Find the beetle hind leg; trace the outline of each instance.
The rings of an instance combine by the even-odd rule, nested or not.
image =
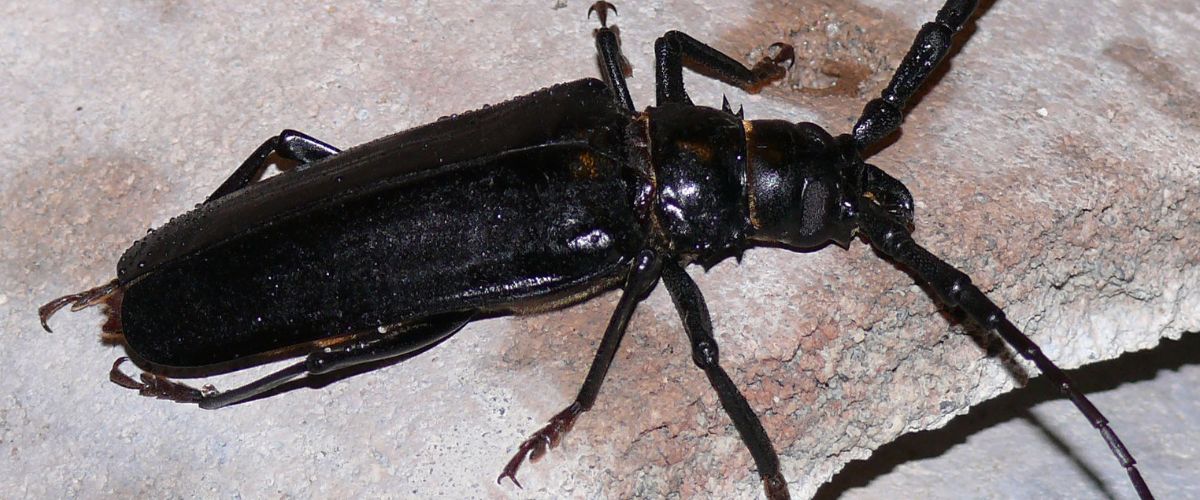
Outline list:
[[[306,168],[308,164],[339,153],[339,149],[298,131],[284,130],[278,136],[272,137],[259,146],[221,185],[206,199],[206,203],[235,192],[254,182],[271,163],[269,159],[273,153],[286,159],[297,161],[299,170]]]
[[[118,367],[130,358],[118,358],[110,372],[110,381],[125,388],[136,390],[143,396],[169,400],[181,403],[194,403],[205,409],[216,409],[256,398],[291,381],[305,376],[325,374],[371,362],[408,357],[419,353],[439,343],[458,331],[475,316],[473,311],[453,313],[379,332],[356,336],[313,352],[306,359],[239,387],[221,392],[210,385],[198,389],[162,376],[144,372],[136,379],[122,372]]]
[[[120,370],[120,366],[130,359],[122,356],[115,361],[109,375],[110,381],[125,388],[136,390],[143,396],[183,403],[199,403],[206,397],[212,396],[218,392],[209,384],[199,389],[154,374],[142,372],[136,380]]]
[[[637,305],[658,283],[662,262],[657,252],[648,249],[643,251],[636,257],[626,280],[623,293],[612,315],[584,383],[574,401],[551,419],[549,423],[523,442],[497,478],[498,485],[504,478],[508,478],[517,486],[522,487],[516,478],[517,471],[527,458],[532,461],[539,459],[550,449],[556,447],[565,433],[569,432],[578,416],[592,407],[632,315]]]
[[[473,311],[453,313],[387,330],[354,337],[334,345],[324,347],[310,354],[306,359],[246,385],[225,391],[206,394],[198,403],[203,409],[216,409],[258,397],[292,380],[309,375],[321,375],[372,362],[415,355],[439,343],[458,331],[475,316]]]
[[[95,305],[104,301],[120,290],[119,282],[115,279],[105,284],[82,292],[57,298],[39,307],[38,312],[41,325],[47,333],[52,331],[48,324],[49,319],[60,310],[69,305],[72,311],[78,311]]]

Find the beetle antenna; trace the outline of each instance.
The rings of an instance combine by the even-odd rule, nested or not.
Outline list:
[[[979,0],[947,0],[932,22],[926,23],[917,34],[911,47],[893,75],[888,85],[879,97],[868,102],[852,130],[855,145],[859,151],[865,150],[896,130],[903,120],[906,102],[914,95],[936,70],[950,50],[953,36],[962,30],[977,6]]]
[[[1039,347],[1006,318],[1002,310],[975,286],[967,275],[942,260],[915,242],[903,224],[895,220],[871,200],[864,198],[860,200],[860,228],[869,240],[871,245],[907,269],[921,282],[928,284],[945,305],[959,308],[975,323],[997,334],[1023,357],[1036,365],[1078,409],[1101,434],[1120,464],[1124,467],[1140,498],[1154,498],[1136,466],[1136,461],[1099,411],[1060,368],[1044,355]]]

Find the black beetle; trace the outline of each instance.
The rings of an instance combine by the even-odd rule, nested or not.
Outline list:
[[[200,207],[173,220],[133,245],[119,260],[117,279],[106,285],[51,301],[39,310],[43,325],[57,309],[106,303],[112,318],[105,331],[119,335],[147,369],[206,366],[291,355],[307,355],[306,360],[233,391],[197,390],[148,372],[135,381],[113,367],[113,381],[146,395],[217,408],[256,397],[294,378],[420,354],[476,318],[564,306],[618,285],[625,289],[578,398],[523,444],[500,476],[513,479],[524,458],[540,456],[591,407],[635,306],[661,279],[679,311],[692,344],[693,360],[706,374],[754,458],[769,498],[788,496],[775,451],[752,409],[720,366],[704,297],[682,268],[691,263],[712,264],[757,243],[807,249],[834,243],[846,246],[858,235],[921,279],[944,302],[1000,336],[1055,381],[1102,434],[1143,498],[1151,496],[1132,459],[1103,417],[1055,366],[962,274],[912,241],[913,200],[902,183],[862,160],[862,153],[899,128],[904,106],[947,53],[952,35],[971,17],[976,1],[951,0],[927,23],[882,96],[869,102],[851,133],[834,137],[816,124],[744,119],[737,113],[692,105],[682,85],[683,64],[752,92],[784,75],[791,48],[777,43],[774,53],[750,69],[685,34],[671,31],[655,42],[657,105],[638,113],[626,88],[616,35],[604,25],[607,3],[594,5],[602,21],[596,40],[607,82],[589,79],[558,85],[502,104],[401,133],[344,151],[292,130],[266,140]],[[256,182],[273,154],[299,162],[296,171]]]

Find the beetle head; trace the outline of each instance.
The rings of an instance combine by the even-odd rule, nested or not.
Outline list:
[[[875,166],[863,162],[851,136],[833,137],[817,126],[809,123],[794,124],[775,120],[756,121],[747,126],[747,173],[752,239],[758,242],[779,244],[797,248],[815,248],[832,241],[846,247],[857,231],[857,215],[861,204],[872,203],[881,208],[898,222],[911,229],[914,215],[913,197],[902,183]]]

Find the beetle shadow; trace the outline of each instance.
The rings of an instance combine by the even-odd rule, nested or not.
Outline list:
[[[1037,417],[1029,411],[1032,407],[1047,401],[1063,399],[1055,386],[1044,377],[1039,377],[1023,387],[975,406],[966,414],[954,418],[943,428],[907,434],[877,449],[868,459],[851,461],[827,483],[819,488],[814,498],[827,500],[838,498],[853,489],[865,486],[906,463],[940,456],[979,433],[1006,422],[1022,419],[1034,426],[1051,444],[1069,458],[1101,495],[1107,498],[1119,498],[1079,456]],[[1163,370],[1176,371],[1185,366],[1200,364],[1200,334],[1190,333],[1177,340],[1164,339],[1156,348],[1126,354],[1120,357],[1067,371],[1082,393],[1088,394],[1110,390],[1128,383],[1152,380]]]

